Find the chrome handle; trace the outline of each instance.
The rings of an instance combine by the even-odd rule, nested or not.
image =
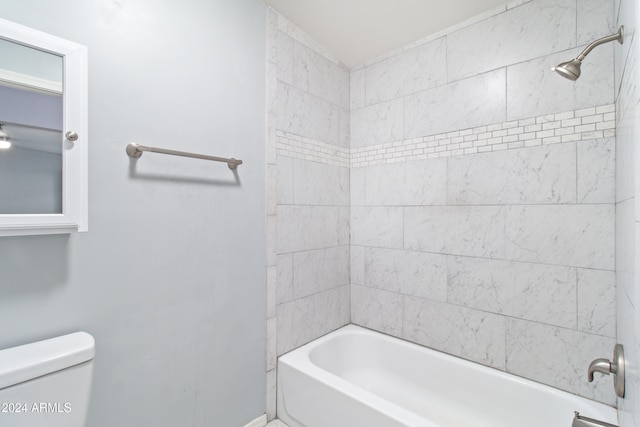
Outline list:
[[[72,131],[69,131],[65,133],[65,136],[67,140],[74,142],[78,140],[79,136],[77,133]]]
[[[614,351],[613,360],[611,361],[601,358],[593,360],[588,367],[588,381],[591,382],[594,380],[594,373],[599,372],[606,375],[614,374],[614,387],[617,396],[623,398],[625,394],[625,361],[623,347],[621,344],[615,344]]]
[[[588,368],[588,382],[593,382],[594,378],[594,373],[597,372],[607,375],[614,372],[612,369],[612,365],[610,361],[604,358],[600,358],[595,360],[591,362]]]

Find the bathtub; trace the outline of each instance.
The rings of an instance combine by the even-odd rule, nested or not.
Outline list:
[[[522,378],[356,326],[349,325],[280,357],[278,361],[277,416],[291,427],[386,427],[405,426],[428,427],[570,427],[576,410],[583,415],[617,425],[617,416],[614,408]]]

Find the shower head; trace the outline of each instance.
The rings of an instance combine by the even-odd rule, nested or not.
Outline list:
[[[608,42],[616,40],[621,44],[623,43],[624,33],[624,28],[622,25],[616,33],[599,39],[591,43],[574,59],[570,61],[564,62],[551,69],[563,77],[573,81],[577,80],[580,77],[582,60],[597,46]]]
[[[580,76],[581,70],[581,61],[577,59],[573,59],[573,60],[562,63],[551,69],[556,72],[560,75],[568,79],[573,81],[577,80]]]

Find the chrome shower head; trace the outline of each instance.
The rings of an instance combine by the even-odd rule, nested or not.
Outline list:
[[[581,61],[577,59],[573,59],[573,60],[561,63],[557,66],[551,69],[556,72],[560,75],[568,79],[573,81],[577,80],[580,76],[581,70]]]
[[[575,81],[580,77],[582,60],[597,46],[601,44],[616,40],[621,44],[623,43],[624,35],[624,28],[622,25],[616,33],[599,39],[591,43],[574,59],[570,61],[564,62],[551,69],[560,75],[570,80]]]

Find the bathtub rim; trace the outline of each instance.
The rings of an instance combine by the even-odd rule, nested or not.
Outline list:
[[[308,376],[339,393],[366,405],[374,404],[377,409],[385,415],[413,425],[429,427],[440,427],[439,425],[423,418],[414,412],[350,382],[336,374],[319,366],[312,361],[311,354],[314,349],[337,337],[345,335],[367,335],[377,339],[415,351],[425,353],[433,357],[448,359],[452,363],[456,363],[500,378],[524,387],[531,387],[539,391],[551,393],[559,398],[564,398],[568,395],[572,399],[585,400],[602,412],[611,414],[608,422],[619,422],[616,408],[607,404],[527,378],[435,349],[394,336],[358,325],[348,324],[326,334],[283,355],[278,358],[278,382],[280,384],[280,363],[304,375]],[[282,391],[278,385],[278,411],[281,403],[285,409],[285,402],[281,401]]]
[[[277,417],[286,421],[292,417],[296,422],[301,423],[287,411],[280,379],[281,372],[280,363],[286,364],[287,368],[311,377],[316,381],[334,390],[333,391],[367,406],[375,405],[375,410],[398,422],[417,427],[443,427],[431,421],[427,420],[415,413],[356,385],[321,367],[312,362],[310,355],[311,351],[318,346],[335,337],[349,333],[367,332],[376,336],[376,332],[355,325],[349,324],[326,334],[306,344],[283,355],[278,358]],[[280,414],[281,405],[287,414]],[[381,334],[387,338],[387,334]]]

